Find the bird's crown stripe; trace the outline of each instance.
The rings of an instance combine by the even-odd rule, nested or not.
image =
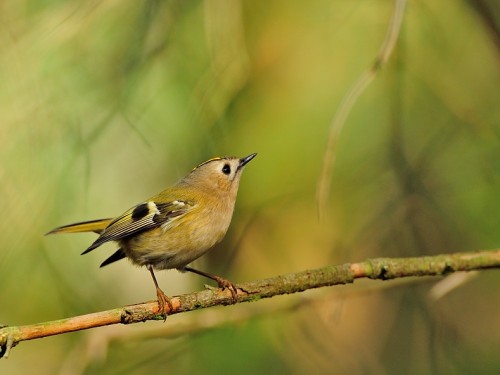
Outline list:
[[[207,160],[203,162],[194,168],[193,167],[193,171],[202,166],[203,165],[204,165],[213,161],[221,160],[225,158],[221,157],[214,157],[212,158]]]

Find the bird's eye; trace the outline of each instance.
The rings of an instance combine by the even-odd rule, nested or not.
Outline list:
[[[231,172],[231,168],[229,164],[225,164],[222,168],[222,172],[227,175],[229,175]]]

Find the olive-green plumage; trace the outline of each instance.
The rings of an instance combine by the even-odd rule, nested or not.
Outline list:
[[[214,279],[223,287],[229,287],[235,300],[236,290],[233,284],[219,277],[210,275],[186,266],[198,258],[223,239],[231,221],[242,171],[247,163],[257,155],[252,154],[244,158],[228,157],[211,159],[199,165],[175,185],[131,208],[115,219],[102,219],[63,226],[52,230],[47,234],[60,233],[95,232],[100,235],[96,240],[83,254],[93,250],[108,241],[116,241],[120,248],[100,265],[103,266],[126,257],[135,264],[148,267],[156,285],[160,308],[167,314],[165,304],[172,308],[171,303],[158,286],[152,269],[176,269],[194,272]]]

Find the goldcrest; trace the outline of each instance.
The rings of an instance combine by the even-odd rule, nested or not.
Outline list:
[[[54,229],[46,234],[63,233],[94,232],[100,235],[82,254],[86,254],[109,241],[117,241],[119,248],[102,263],[101,267],[127,257],[135,265],[145,266],[151,274],[155,285],[160,310],[165,316],[173,309],[170,300],[159,287],[153,270],[174,269],[192,272],[215,280],[220,288],[230,290],[234,303],[237,298],[237,289],[234,284],[227,280],[186,266],[204,254],[224,238],[231,221],[240,180],[244,167],[258,154],[254,153],[244,158],[228,157],[219,157],[210,159],[200,164],[173,186],[128,210],[119,217],[82,222],[63,226]]]

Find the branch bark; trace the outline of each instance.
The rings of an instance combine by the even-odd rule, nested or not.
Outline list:
[[[376,258],[357,263],[349,263],[282,275],[266,279],[238,284],[238,303],[255,301],[279,295],[295,293],[315,288],[351,283],[358,278],[386,280],[406,277],[443,276],[453,272],[500,268],[500,249],[484,251],[460,253],[408,258]],[[7,357],[11,349],[22,341],[29,340],[113,324],[129,324],[151,320],[163,320],[163,316],[158,311],[158,302],[152,301],[64,319],[23,326],[0,327],[0,357]],[[204,291],[173,297],[172,301],[173,309],[169,315],[186,312],[218,305],[232,305],[231,291],[214,288],[210,288]]]

